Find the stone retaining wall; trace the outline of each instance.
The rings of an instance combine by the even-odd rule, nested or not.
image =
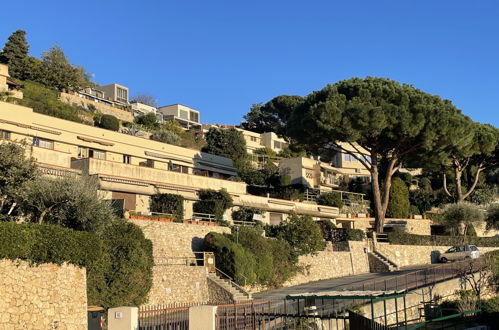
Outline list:
[[[176,303],[207,303],[209,299],[206,268],[202,266],[160,265],[153,267],[153,284],[148,296],[148,301],[146,305],[152,305]]]
[[[141,227],[146,238],[151,240],[153,244],[153,251],[156,264],[160,260],[166,257],[194,257],[193,251],[201,251],[203,239],[208,232],[230,233],[230,228],[218,226],[205,226],[193,224],[173,223],[143,220],[129,220],[133,223]]]
[[[315,255],[307,255],[299,257],[299,264],[304,268],[303,272],[298,274],[284,284],[284,286],[291,286],[309,282],[357,274],[365,273],[369,273],[369,266],[367,254],[364,249],[366,246],[364,242],[350,241],[348,243],[349,251],[334,251],[333,247],[329,242],[325,250],[319,252]]]
[[[28,262],[19,260],[15,261],[0,259],[0,329],[27,329],[31,330],[62,329],[87,329],[87,306],[86,283],[86,270],[72,265],[64,264],[59,266],[54,264],[43,264],[36,266],[31,266]]]
[[[399,266],[399,267],[422,264],[428,264],[432,263],[432,255],[436,256],[440,253],[443,253],[452,246],[432,246],[410,245],[393,245],[386,243],[377,243],[379,248],[379,252]],[[499,247],[478,247],[481,254],[491,251],[499,249]],[[434,256],[433,263],[438,262],[438,261]]]

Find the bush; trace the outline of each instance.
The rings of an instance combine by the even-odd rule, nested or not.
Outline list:
[[[410,205],[409,211],[410,215],[419,215],[422,213],[420,212],[418,207],[414,205]]]
[[[149,113],[147,114],[141,115],[134,118],[134,123],[141,125],[146,128],[151,130],[152,129],[156,129],[160,126],[158,125],[156,115],[153,113]]]
[[[175,145],[179,145],[181,140],[180,136],[174,132],[167,130],[157,130],[151,135],[150,139],[153,140],[169,144]]]
[[[142,230],[134,224],[122,221],[116,221],[106,229],[102,236],[104,254],[98,265],[88,270],[88,303],[106,308],[117,306],[138,306],[144,304],[147,300],[147,295],[152,285],[152,268],[154,264],[152,249],[152,242],[144,237]]]
[[[0,258],[4,258],[13,260],[19,259],[31,262],[35,264],[50,263],[61,264],[65,262],[73,264],[82,267],[91,268],[102,256],[102,244],[99,238],[95,234],[91,233],[72,230],[53,225],[27,224],[21,224],[10,222],[0,222]]]
[[[336,228],[336,225],[330,220],[321,220],[316,222],[320,228],[323,239],[327,241],[331,241],[332,236],[331,235],[332,230]]]
[[[319,205],[322,205],[336,207],[341,208],[343,205],[340,194],[337,192],[328,192],[320,195],[317,201]]]
[[[291,214],[286,221],[283,222],[274,228],[276,230],[269,230],[266,234],[273,234],[278,238],[285,240],[294,250],[297,255],[303,255],[313,253],[324,249],[325,244],[321,232],[319,225],[309,216],[299,216],[295,214]]]
[[[408,234],[402,231],[395,231],[387,233],[390,244],[404,245],[447,246],[451,246],[465,244],[470,244],[482,247],[499,247],[499,237],[482,237],[460,236],[436,236]]]
[[[388,205],[386,213],[387,217],[398,218],[407,218],[409,214],[409,209],[410,205],[409,200],[409,192],[407,186],[401,178],[396,177],[392,180],[392,184],[390,188],[390,196]]]
[[[499,230],[499,204],[492,204],[487,210],[487,212],[485,220],[486,222],[486,226],[487,230],[493,229],[498,230]]]
[[[210,189],[204,189],[200,190],[199,195],[200,200],[193,204],[193,212],[199,213],[214,214],[217,220],[222,220],[225,212],[228,209],[233,206],[233,201],[230,195],[226,190],[222,188],[218,191]]]
[[[261,214],[265,213],[261,210],[256,208],[242,206],[237,210],[232,213],[232,216],[233,220],[243,221],[248,222],[254,222],[253,218],[255,214]]]
[[[184,202],[184,197],[180,195],[174,194],[156,194],[151,197],[151,203],[150,208],[152,212],[164,213],[173,214],[176,221],[182,221],[184,216],[183,206]]]
[[[15,100],[20,104],[32,108],[34,112],[36,112],[59,118],[76,122],[83,122],[79,115],[80,114],[85,112],[82,107],[77,107],[61,102],[58,98],[58,92],[54,89],[50,89],[38,83],[28,81],[24,81],[23,100]]]
[[[120,125],[119,119],[112,115],[104,114],[104,115],[97,117],[94,118],[94,119],[96,126],[106,129],[115,131],[119,131]]]
[[[449,232],[455,235],[465,235],[469,234],[469,230],[473,223],[475,223],[483,221],[483,213],[473,204],[465,202],[460,203],[447,205],[443,214],[444,224]]]

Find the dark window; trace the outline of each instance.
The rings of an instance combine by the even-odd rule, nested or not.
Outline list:
[[[131,156],[129,155],[123,155],[123,163],[128,164],[132,163],[131,162]]]
[[[3,139],[10,139],[11,135],[11,133],[7,131],[3,130],[0,130],[0,138]]]
[[[139,166],[148,167],[153,168],[154,166],[154,160],[150,159],[146,159],[148,160],[139,163]]]
[[[54,142],[50,140],[46,140],[41,138],[35,137],[33,137],[33,145],[36,146],[43,148],[50,149],[54,149]]]

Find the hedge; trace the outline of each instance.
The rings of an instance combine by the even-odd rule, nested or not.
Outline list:
[[[102,256],[102,241],[93,233],[72,230],[54,225],[26,224],[20,224],[12,222],[0,222],[0,258],[4,258],[13,260],[18,259],[25,260],[35,264],[50,263],[61,264],[65,262],[82,267],[92,267],[96,261],[100,260]]]
[[[100,127],[106,129],[115,131],[119,131],[120,125],[119,119],[112,115],[105,114],[100,117],[100,121],[96,124]]]
[[[461,236],[452,236],[420,235],[410,234],[400,231],[396,231],[388,233],[388,239],[391,244],[406,245],[447,246],[451,246],[463,244],[470,244],[483,247],[495,247],[499,246],[499,237],[483,237]]]
[[[176,221],[182,221],[184,216],[183,206],[184,202],[184,197],[180,195],[174,194],[154,194],[151,199],[151,211],[153,212],[173,214]]]
[[[340,193],[336,192],[327,192],[320,195],[317,201],[318,204],[321,205],[336,207],[340,208],[343,207],[343,203],[341,199]]]

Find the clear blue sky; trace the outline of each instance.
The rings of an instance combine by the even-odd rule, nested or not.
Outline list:
[[[291,1],[256,0],[248,1],[179,1],[157,0],[128,1],[124,0],[50,1],[29,0],[25,1],[8,1],[2,4],[2,18],[0,26],[0,47],[14,30],[23,29],[27,31],[31,55],[38,57],[56,43],[61,46],[72,63],[84,66],[99,84],[119,83],[129,87],[131,95],[138,93],[149,93],[155,96],[161,105],[181,103],[200,110],[202,121],[208,123],[238,124],[253,103],[265,102],[278,95],[285,94],[305,95],[330,83],[352,77],[381,76],[412,84],[420,89],[450,99],[467,115],[477,121],[499,125],[499,3],[492,0],[470,1],[466,0],[374,1]]]

